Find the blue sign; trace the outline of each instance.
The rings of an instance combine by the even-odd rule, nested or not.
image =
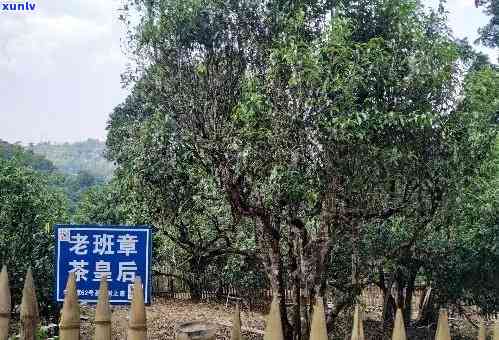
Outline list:
[[[106,275],[109,285],[109,299],[111,304],[127,304],[131,303],[133,284],[136,276],[140,276],[145,290],[144,293],[145,303],[149,305],[151,297],[151,271],[152,235],[150,226],[111,226],[89,225],[55,225],[55,232],[56,246],[55,253],[56,261],[55,300],[61,303],[64,299],[64,292],[69,273],[74,272],[76,280],[77,290],[80,301],[91,303],[97,303],[101,277]]]

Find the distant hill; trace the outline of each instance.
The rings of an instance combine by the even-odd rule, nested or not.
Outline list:
[[[96,186],[103,184],[111,178],[114,170],[113,165],[105,159],[103,155],[105,148],[105,144],[97,140],[88,140],[84,142],[59,144],[42,143],[25,147],[19,144],[11,144],[0,139],[0,160],[3,159],[11,161],[18,166],[31,168],[36,171],[45,174],[44,177],[52,187],[60,189],[66,194],[69,201],[69,212],[73,214],[83,193],[90,188]]]
[[[75,175],[84,172],[107,181],[112,177],[114,170],[113,164],[104,158],[105,147],[105,143],[94,139],[89,139],[83,142],[57,144],[48,142],[36,144],[31,144],[29,147],[35,154],[42,155],[53,163],[59,171],[66,174]]]

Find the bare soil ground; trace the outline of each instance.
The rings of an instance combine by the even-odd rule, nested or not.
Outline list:
[[[156,299],[151,306],[146,307],[147,313],[148,339],[175,339],[176,329],[180,323],[191,321],[204,321],[216,324],[218,330],[217,335],[217,339],[230,339],[230,332],[233,316],[233,305],[227,308],[223,305],[207,303],[193,303],[188,301],[178,300],[161,300]],[[241,318],[243,333],[247,340],[259,339],[263,339],[264,317],[261,313],[253,312],[241,311]],[[128,307],[113,307],[113,317],[112,321],[113,331],[113,339],[126,339],[126,330],[128,319]],[[86,320],[82,323],[82,340],[92,339],[93,331],[93,324],[94,308],[90,307],[85,307],[82,314]]]
[[[156,299],[152,305],[147,308],[148,339],[174,339],[177,327],[181,323],[189,321],[204,321],[216,324],[218,329],[217,339],[223,340],[230,339],[230,333],[233,316],[233,305],[227,308],[223,305],[210,303],[194,303],[184,300],[170,300]],[[265,323],[264,314],[256,312],[243,311],[241,313],[243,333],[247,340],[262,340]],[[364,327],[367,340],[380,340],[391,339],[390,329],[384,332],[376,312],[367,313]],[[113,339],[126,339],[126,330],[128,319],[128,307],[113,307]],[[477,331],[471,324],[464,320],[451,318],[450,322],[452,330],[453,340],[477,339]],[[345,340],[350,338],[351,327],[352,323],[351,316],[345,316],[337,322],[331,338],[335,340]],[[92,339],[94,308],[87,306],[82,309],[82,340]],[[430,340],[434,338],[434,329],[423,328],[409,328],[407,337],[412,340]],[[347,312],[345,315],[351,314]]]

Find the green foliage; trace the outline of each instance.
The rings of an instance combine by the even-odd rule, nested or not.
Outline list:
[[[20,164],[20,165],[30,167],[35,170],[44,172],[51,173],[55,171],[55,167],[52,162],[46,159],[45,157],[38,155],[31,151],[27,150],[21,146],[16,144],[11,144],[4,141],[0,140],[0,159],[10,160],[14,160]]]
[[[484,45],[488,47],[494,48],[499,46],[499,1],[495,0],[476,0],[475,2],[477,6],[482,6],[486,8],[484,8],[485,14],[491,17],[489,23],[483,27],[479,29],[480,38],[478,40]]]
[[[441,253],[432,264],[432,269],[437,272],[434,276],[446,298],[454,302],[480,306],[484,315],[496,312],[499,305],[499,288],[496,283],[499,279],[499,254],[498,250],[499,238],[499,141],[497,133],[497,123],[499,108],[499,74],[495,70],[488,68],[470,75],[465,84],[466,99],[463,103],[463,111],[458,123],[460,128],[458,131],[463,148],[460,155],[464,160],[460,163],[468,162],[478,165],[466,172],[453,193],[455,199],[449,209],[447,218],[450,225],[449,232],[443,239],[445,252]]]
[[[46,176],[26,167],[19,166],[15,161],[0,160],[0,261],[8,266],[11,278],[14,303],[20,303],[23,280],[28,268],[32,268],[42,311],[54,313],[55,311],[51,303],[52,298],[52,284],[46,284],[53,281],[53,258],[54,244],[52,230],[52,226],[57,223],[63,223],[68,221],[67,210],[67,200],[61,192],[52,188],[48,183]]]
[[[102,178],[96,177],[86,171],[79,171],[76,175],[68,174],[57,174],[51,177],[51,184],[55,187],[62,190],[67,196],[70,202],[70,210],[73,215],[79,203],[83,199],[82,195],[88,190],[91,189],[95,186],[104,185]]]
[[[36,336],[34,337],[38,340],[40,340],[47,339],[48,337],[47,331],[41,327],[38,327],[36,331]]]
[[[439,203],[430,220],[423,219],[423,225],[418,220],[399,215],[381,223],[366,226],[364,234],[364,256],[374,268],[365,268],[373,276],[373,280],[382,286],[380,275],[394,277],[394,281],[403,286],[415,281],[432,286],[439,303],[452,303],[458,306],[469,305],[479,306],[485,315],[498,309],[497,288],[493,282],[497,282],[499,264],[496,250],[499,233],[497,226],[498,207],[497,174],[497,113],[499,109],[498,95],[499,85],[497,72],[490,67],[467,75],[464,87],[463,97],[453,114],[446,117],[443,141],[449,156],[437,163],[436,174],[441,176],[443,170],[447,168],[444,180],[445,196],[438,198]]]
[[[125,199],[118,187],[113,181],[107,184],[97,185],[89,188],[82,193],[75,213],[74,219],[76,223],[89,224],[125,224],[126,220],[126,216],[123,208]]]

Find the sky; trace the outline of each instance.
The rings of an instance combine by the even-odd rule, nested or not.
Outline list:
[[[60,143],[80,141],[89,138],[105,140],[107,120],[114,107],[122,102],[128,93],[122,86],[120,76],[125,70],[128,60],[123,51],[121,40],[125,38],[122,24],[118,21],[120,0],[30,0],[29,3],[36,5],[35,10],[22,12],[0,11],[0,139],[13,143],[20,142],[24,144],[48,141]],[[474,0],[448,0],[449,21],[456,37],[468,37],[470,43],[476,39],[478,27],[483,26],[488,20],[481,9],[475,9]],[[493,59],[497,61],[498,51],[480,48]],[[436,7],[439,0],[423,0],[426,5]],[[17,0],[0,0],[0,3],[11,3]]]

